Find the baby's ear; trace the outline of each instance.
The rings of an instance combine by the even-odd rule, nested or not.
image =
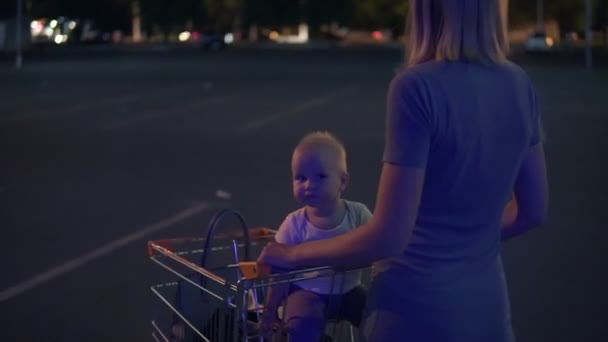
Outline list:
[[[340,186],[341,191],[345,191],[349,183],[350,179],[350,177],[348,173],[347,172],[343,172],[341,175],[341,188]]]

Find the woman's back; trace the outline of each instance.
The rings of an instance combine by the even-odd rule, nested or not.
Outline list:
[[[406,338],[415,341],[509,341],[513,339],[510,323],[507,289],[499,253],[501,215],[511,195],[520,166],[531,146],[539,141],[538,113],[534,91],[525,72],[513,64],[486,65],[460,62],[428,62],[408,69],[393,80],[389,97],[388,129],[392,131],[386,145],[383,161],[409,167],[426,166],[425,180],[416,224],[407,248],[400,256],[378,262],[374,266],[376,276],[369,306],[386,320],[399,319],[404,330],[396,333],[376,333],[377,341]]]
[[[433,272],[440,268],[449,268],[453,265],[496,256],[499,248],[501,215],[511,195],[519,167],[531,144],[538,142],[537,130],[538,114],[534,92],[528,77],[523,70],[514,64],[488,65],[459,62],[429,62],[409,69],[393,80],[394,91],[415,91],[420,103],[408,112],[425,108],[424,125],[428,126],[431,139],[426,162],[425,182],[416,225],[412,238],[403,257],[396,260],[406,264],[411,268],[423,272]],[[403,146],[386,146],[385,161],[401,163],[394,157],[403,154],[417,154],[415,145],[402,152]],[[405,101],[397,106],[411,106]],[[406,134],[415,135],[411,132],[401,132]]]

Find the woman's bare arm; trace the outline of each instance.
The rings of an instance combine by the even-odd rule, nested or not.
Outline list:
[[[548,205],[548,186],[544,151],[541,143],[532,146],[520,169],[516,182],[514,192],[514,198],[507,207],[503,216],[503,226],[501,232],[502,240],[506,240],[524,233],[536,227],[543,225],[546,220]]]
[[[425,168],[406,167],[389,163],[384,163],[373,217],[370,223],[364,225],[350,232],[331,239],[321,240],[304,243],[294,247],[290,252],[291,264],[297,267],[318,266],[329,264],[338,267],[346,267],[356,265],[365,265],[384,258],[397,255],[403,251],[407,245],[414,227],[424,182]]]

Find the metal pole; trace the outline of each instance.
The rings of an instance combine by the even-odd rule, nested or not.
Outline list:
[[[544,32],[544,5],[543,0],[537,0],[537,30],[540,32]]]
[[[22,31],[21,33],[22,27],[23,8],[22,0],[17,0],[16,28],[16,39],[15,43],[16,49],[16,68],[19,69],[22,67]]]
[[[591,24],[592,18],[592,7],[591,0],[586,0],[585,3],[586,18],[585,21],[585,33],[586,41],[585,54],[586,68],[592,68],[592,50],[591,52],[592,38]]]
[[[142,39],[141,30],[141,7],[139,1],[136,0],[131,2],[131,6],[132,28],[132,38],[133,42],[139,43]]]

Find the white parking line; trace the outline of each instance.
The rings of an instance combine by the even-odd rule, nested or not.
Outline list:
[[[51,101],[54,103],[68,102],[73,99],[78,98],[79,100],[88,95],[93,95],[97,94],[104,89],[105,85],[80,85],[76,83],[68,86],[70,88],[60,84],[48,83],[48,85],[34,85],[28,88],[20,89],[21,92],[26,92],[26,94],[18,94],[11,98],[11,104],[19,108],[23,108],[24,106],[33,104],[38,105],[48,105],[47,101]],[[134,86],[129,84],[121,84],[112,86],[112,91],[132,93]]]
[[[150,91],[143,90],[131,92],[123,95],[105,94],[102,98],[79,101],[71,105],[63,107],[42,108],[34,111],[30,110],[24,113],[16,113],[0,118],[0,125],[4,125],[17,124],[37,119],[49,119],[57,117],[89,112],[93,109],[101,108],[114,105],[118,105],[136,101],[148,97],[153,97],[170,92],[176,89],[183,88],[183,85],[174,85],[164,89],[150,89]]]
[[[169,218],[160,221],[154,224],[146,226],[139,230],[123,237],[106,244],[86,254],[68,261],[62,264],[37,275],[20,283],[12,286],[0,292],[0,303],[10,299],[44,284],[67,273],[77,269],[94,260],[98,259],[111,253],[118,249],[143,238],[149,234],[163,230],[213,207],[213,203],[202,202],[180,212]]]
[[[337,98],[345,95],[357,89],[357,86],[352,85],[343,88],[338,91],[313,98],[303,102],[287,110],[261,118],[246,124],[238,128],[236,132],[237,135],[243,135],[259,129],[272,123],[278,120],[295,116],[308,111],[314,108],[321,107],[331,102]]]
[[[11,124],[16,124],[35,119],[41,119],[67,115],[81,112],[85,112],[95,108],[103,107],[108,105],[125,103],[136,100],[142,96],[141,94],[128,94],[130,95],[118,96],[119,97],[112,96],[92,101],[84,101],[65,107],[59,107],[43,109],[32,112],[14,114],[1,119],[0,124],[6,125]]]
[[[143,115],[137,116],[131,116],[111,122],[102,126],[102,129],[111,130],[116,130],[126,128],[135,124],[168,116],[174,116],[189,112],[198,109],[206,107],[204,106],[225,102],[234,99],[236,95],[231,93],[230,95],[220,96],[200,99],[202,100],[189,103],[185,106],[173,104],[154,109],[149,111]]]

